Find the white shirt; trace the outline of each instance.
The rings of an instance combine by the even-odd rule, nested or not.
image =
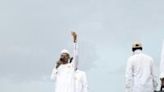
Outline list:
[[[144,55],[146,54],[141,53],[141,50],[137,50],[133,53],[135,54],[129,58],[128,61],[126,71],[126,92],[154,92],[155,89],[157,85],[156,79],[154,78],[156,78],[154,72],[154,67],[153,60],[150,56]]]

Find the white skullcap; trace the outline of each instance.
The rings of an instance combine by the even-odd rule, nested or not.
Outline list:
[[[70,54],[68,50],[64,49],[61,51],[61,54],[65,53]]]
[[[132,48],[142,48],[142,46],[141,42],[135,42],[132,44]]]

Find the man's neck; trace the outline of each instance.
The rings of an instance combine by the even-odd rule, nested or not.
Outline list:
[[[62,65],[63,64],[67,64],[69,62],[67,61],[63,61]]]
[[[139,54],[143,51],[142,50],[138,50],[140,49],[136,50],[135,50],[133,54]]]

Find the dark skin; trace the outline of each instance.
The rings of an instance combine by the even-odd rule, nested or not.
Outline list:
[[[161,92],[163,87],[164,89],[164,78],[159,79],[161,80]]]
[[[164,87],[164,78],[162,80],[161,78],[161,83]]]
[[[56,65],[56,69],[57,68],[62,64],[67,64],[69,62],[70,56],[68,53],[62,53],[59,60],[58,61]],[[76,43],[77,41],[77,34],[75,32],[71,32],[71,34],[73,38],[73,42]]]
[[[76,32],[71,32],[73,38],[73,42],[76,43],[77,41],[77,36]]]
[[[57,68],[62,64],[67,64],[70,58],[69,54],[65,53],[62,53],[59,60],[58,61],[56,65],[56,69]]]

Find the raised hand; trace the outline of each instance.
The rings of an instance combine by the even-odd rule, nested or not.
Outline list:
[[[77,41],[77,36],[76,32],[71,32],[73,38],[73,42],[76,43]]]

